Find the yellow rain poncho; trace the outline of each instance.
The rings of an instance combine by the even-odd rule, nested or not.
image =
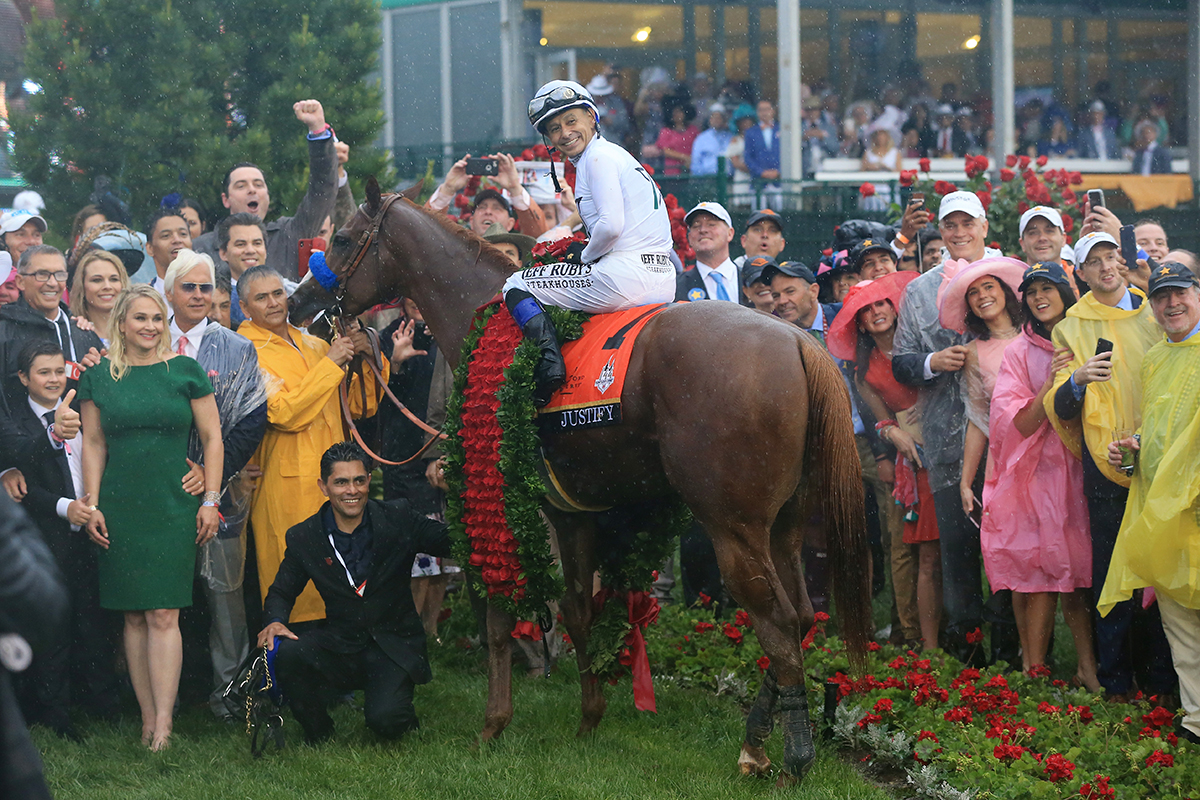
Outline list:
[[[1056,373],[1052,390],[1045,395],[1044,407],[1050,421],[1065,444],[1075,452],[1079,452],[1080,426],[1082,421],[1082,437],[1097,467],[1108,479],[1124,487],[1129,487],[1130,479],[1107,463],[1107,449],[1115,429],[1137,429],[1141,418],[1141,368],[1144,355],[1162,336],[1143,293],[1138,288],[1130,288],[1143,300],[1136,310],[1126,310],[1104,305],[1088,292],[1066,313],[1066,317],[1054,327],[1052,339],[1056,347],[1069,347],[1074,357],[1070,365]],[[1094,355],[1100,337],[1114,342],[1112,380],[1087,384],[1081,418],[1076,420],[1062,420],[1054,411],[1054,394],[1085,361]]]
[[[1122,523],[1098,607],[1104,616],[1119,602],[1130,599],[1133,590],[1149,586],[1187,608],[1200,609],[1200,457],[1200,335],[1178,343],[1163,341],[1147,352],[1143,366],[1143,415],[1141,446]]]
[[[286,530],[316,513],[325,500],[316,482],[320,475],[320,458],[329,447],[345,438],[337,388],[345,372],[326,356],[330,344],[289,325],[292,343],[247,320],[238,329],[256,348],[268,401],[268,428],[253,460],[264,471],[250,507],[261,592],[264,600],[284,556]],[[324,604],[311,582],[296,600],[290,622],[309,621],[325,617]],[[374,415],[381,390],[370,377],[364,414],[356,375],[347,394],[354,417]],[[389,362],[384,359],[383,376],[388,376]]]

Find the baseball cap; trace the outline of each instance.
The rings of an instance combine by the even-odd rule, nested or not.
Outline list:
[[[691,218],[696,214],[700,212],[705,212],[719,219],[727,225],[732,227],[732,220],[727,210],[719,203],[708,201],[704,201],[699,203],[686,214],[684,220],[685,225],[690,224]]]
[[[11,276],[13,265],[11,254],[6,251],[0,251],[0,284],[6,283]]]
[[[1060,259],[1068,262],[1072,264],[1076,264],[1076,256],[1074,248],[1069,244],[1064,244],[1060,252]]]
[[[47,230],[47,222],[39,215],[27,210],[14,210],[0,214],[0,235],[16,231],[33,219],[43,233]]]
[[[491,188],[486,188],[475,195],[472,205],[472,209],[477,209],[481,203],[489,199],[495,200],[504,206],[507,211],[512,214],[511,204],[498,189]]]
[[[1082,266],[1088,259],[1090,251],[1097,245],[1102,243],[1106,243],[1119,248],[1118,242],[1109,234],[1104,232],[1091,232],[1079,238],[1074,245],[1076,260],[1076,264]]]
[[[987,217],[981,202],[975,193],[967,191],[955,191],[945,195],[941,200],[938,215],[939,222],[951,213],[961,211],[979,220]]]
[[[760,280],[768,285],[777,274],[801,279],[810,284],[815,283],[816,279],[811,270],[803,263],[796,261],[786,261],[775,266],[767,266],[762,269]]]
[[[746,230],[763,220],[768,220],[776,224],[780,231],[783,231],[782,219],[776,212],[768,208],[764,208],[753,213],[748,219],[746,225]]]
[[[760,255],[746,261],[742,266],[741,281],[742,285],[748,287],[755,283],[767,283],[763,276],[767,269],[778,270],[779,266],[775,260],[769,256]]]
[[[1019,236],[1023,236],[1025,230],[1028,223],[1036,217],[1043,217],[1049,221],[1061,230],[1064,230],[1062,216],[1058,210],[1049,206],[1039,205],[1030,208],[1020,217],[1019,226]]]
[[[1183,288],[1200,285],[1194,273],[1187,267],[1177,262],[1166,262],[1152,272],[1149,281],[1148,294],[1151,296],[1161,289],[1174,287]]]
[[[886,252],[895,259],[895,254],[888,243],[878,239],[868,238],[859,243],[850,253],[850,262],[854,271],[859,271],[862,261],[869,252],[878,251]]]
[[[1030,267],[1025,271],[1019,286],[1019,292],[1024,293],[1031,282],[1036,279],[1043,279],[1072,289],[1071,282],[1062,266],[1057,262],[1041,262]]]

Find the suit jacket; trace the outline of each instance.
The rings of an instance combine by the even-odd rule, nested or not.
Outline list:
[[[65,450],[60,450],[51,446],[50,452],[41,458],[20,461],[16,465],[25,475],[29,492],[22,502],[24,507],[49,542],[53,552],[55,540],[70,535],[69,523],[57,515],[57,501],[62,497],[75,498],[74,487],[71,478]],[[46,436],[43,422],[26,402],[12,413],[12,424],[24,435],[29,437]]]
[[[1150,174],[1156,174],[1171,173],[1171,160],[1169,151],[1164,147],[1158,146],[1149,154],[1150,160]],[[1141,174],[1148,155],[1146,150],[1135,151],[1131,171],[1135,174]]]
[[[413,601],[410,583],[413,561],[418,553],[450,557],[450,542],[445,524],[420,516],[403,500],[384,503],[372,500],[367,506],[373,537],[373,558],[362,597],[350,584],[322,523],[323,509],[286,532],[286,553],[264,603],[264,624],[289,618],[295,600],[310,580],[324,601],[326,617],[319,629],[302,635],[320,637],[322,646],[341,653],[357,653],[373,640],[420,685],[431,680],[423,625]]]
[[[744,138],[745,148],[743,158],[753,178],[760,178],[763,171],[769,169],[780,169],[781,160],[780,139],[780,130],[776,123],[771,144],[767,147],[761,126],[756,124],[745,131]]]
[[[1076,147],[1078,157],[1089,159],[1115,159],[1120,158],[1120,148],[1114,132],[1105,125],[1102,135],[1104,147],[1103,153],[1097,149],[1091,126],[1086,126],[1077,132]]]
[[[716,299],[710,297],[706,287],[698,269],[694,267],[692,269],[684,271],[677,276],[675,302],[688,302],[709,299]],[[735,301],[746,307],[752,307],[752,305],[742,292],[739,278],[739,285],[735,287],[737,294]],[[700,293],[698,296],[694,294],[697,289]]]

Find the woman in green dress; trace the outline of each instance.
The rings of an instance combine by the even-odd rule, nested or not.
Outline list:
[[[148,285],[137,285],[119,293],[110,320],[110,348],[107,358],[83,374],[79,384],[83,433],[82,473],[86,493],[99,500],[87,525],[89,537],[104,549],[99,561],[101,606],[125,613],[124,640],[129,671],[142,714],[142,741],[156,751],[168,746],[182,660],[182,645],[178,623],[179,609],[190,605],[197,547],[211,539],[217,532],[219,492],[206,490],[201,507],[180,485],[177,472],[186,462],[189,434],[194,424],[203,445],[205,487],[220,487],[223,453],[219,420],[210,379],[194,359],[170,353],[166,306],[157,291]]]

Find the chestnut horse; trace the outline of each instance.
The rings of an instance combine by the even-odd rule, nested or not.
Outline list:
[[[861,663],[871,625],[862,483],[847,390],[835,363],[813,336],[786,322],[725,301],[674,304],[651,319],[635,343],[623,391],[621,425],[556,433],[543,437],[544,451],[568,496],[589,507],[615,507],[680,496],[711,538],[728,592],[749,614],[772,667],[750,717],[739,763],[745,774],[763,774],[769,766],[763,747],[777,702],[782,712],[785,772],[799,778],[815,758],[808,715],[801,642],[814,621],[800,558],[804,525],[818,513],[826,530],[838,622],[857,666]],[[415,300],[447,361],[455,367],[477,306],[495,296],[513,267],[499,251],[466,229],[394,195],[384,198],[372,177],[362,208],[333,238],[325,258],[339,280],[337,299],[312,280],[304,281],[291,299],[291,319],[306,320],[322,309],[355,315],[386,299],[402,296]],[[594,614],[591,593],[599,556],[592,513],[567,514],[543,504],[558,538],[566,592],[560,609],[577,655],[582,691],[581,735],[597,727],[606,707],[601,683],[589,671],[588,640]],[[483,739],[499,735],[512,718],[510,647],[514,621],[506,612],[488,606],[489,688]]]

